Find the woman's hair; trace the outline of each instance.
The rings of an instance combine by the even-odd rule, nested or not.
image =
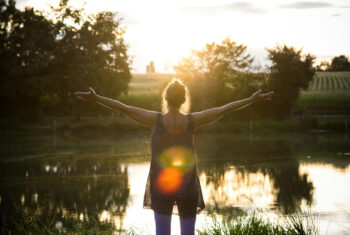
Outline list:
[[[182,83],[179,79],[173,78],[167,85],[163,91],[162,96],[162,112],[165,113],[168,111],[168,106],[172,106],[176,108],[179,108],[181,113],[187,114],[189,112],[190,108],[190,99],[189,92],[187,86]]]

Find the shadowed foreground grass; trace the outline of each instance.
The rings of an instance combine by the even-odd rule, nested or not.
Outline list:
[[[256,215],[250,216],[239,216],[234,219],[230,220],[223,220],[221,221],[215,220],[207,225],[204,229],[198,230],[197,229],[198,235],[268,235],[314,235],[319,234],[318,226],[317,221],[317,217],[310,214],[304,216],[303,214],[299,213],[287,217],[283,217],[282,222],[278,223],[269,221],[262,218]]]
[[[319,234],[317,216],[313,215],[309,213],[305,214],[298,213],[287,217],[283,217],[282,222],[272,222],[254,214],[253,216],[239,216],[229,220],[223,219],[214,219],[213,221],[206,223],[206,227],[205,227],[196,231],[198,235],[279,235],[315,235]],[[68,225],[56,221],[52,221],[48,223],[43,222],[39,219],[32,216],[24,216],[20,221],[12,223],[11,233],[16,234],[107,234],[120,234],[133,235],[150,234],[150,231],[145,231],[141,228],[130,227],[125,230],[117,230],[113,223],[96,221],[86,221],[72,222]]]
[[[101,222],[97,220],[91,221],[80,221],[78,222],[75,220],[60,222],[62,221],[56,221],[53,219],[50,220],[46,218],[39,218],[35,216],[24,216],[15,221],[11,221],[9,226],[10,234],[34,234],[32,235],[41,234],[49,234],[53,235],[57,234],[75,234],[80,235],[91,234],[102,234],[106,235],[119,233],[115,228],[114,224],[107,222]]]

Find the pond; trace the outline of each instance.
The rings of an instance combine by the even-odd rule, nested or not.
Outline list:
[[[257,211],[267,217],[273,218],[300,211],[316,214],[322,234],[342,234],[346,231],[350,231],[350,147],[348,134],[327,134],[323,133],[303,134],[276,133],[264,134],[198,133],[195,138],[199,176],[206,205],[206,209],[198,216],[196,228],[201,229],[209,219],[216,216],[232,217],[239,214],[250,214]],[[131,227],[146,234],[154,234],[153,212],[142,208],[143,197],[150,164],[150,133],[125,133],[85,132],[78,134],[65,133],[57,134],[22,133],[2,134],[0,148],[0,194],[2,198],[6,195],[11,199],[14,209],[18,213],[42,216],[55,220],[57,225],[62,227],[67,226],[73,221],[93,219],[114,221],[118,230],[123,230]],[[172,221],[172,234],[179,234],[179,219],[175,214]]]

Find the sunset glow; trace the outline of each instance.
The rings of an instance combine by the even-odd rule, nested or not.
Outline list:
[[[180,188],[183,181],[183,176],[182,172],[178,169],[174,168],[165,168],[159,175],[156,182],[157,189],[164,194],[172,194],[174,193]]]
[[[261,1],[255,0],[249,1],[229,1],[225,0],[215,1],[208,0],[204,1],[195,0],[187,1],[167,1],[153,0],[145,1],[137,0],[125,1],[89,0],[85,1],[79,0],[72,0],[71,4],[77,7],[82,6],[82,2],[86,2],[85,7],[88,12],[115,11],[123,19],[122,23],[126,28],[125,38],[130,47],[130,53],[133,58],[133,67],[135,72],[143,73],[148,62],[154,60],[157,72],[171,72],[173,66],[177,64],[180,58],[190,55],[191,49],[201,49],[206,44],[214,41],[219,42],[228,37],[247,46],[249,53],[257,59],[256,63],[263,65],[267,63],[265,48],[272,48],[278,43],[303,48],[305,52],[310,52],[317,56],[318,61],[331,58],[340,54],[347,54],[350,50],[350,45],[347,40],[350,35],[350,31],[346,29],[350,20],[350,13],[349,2],[344,0],[326,1],[297,1],[289,0],[281,2],[276,0]],[[58,1],[42,0],[38,1],[28,0],[20,0],[17,4],[21,7],[28,5],[41,9],[48,9],[48,4],[55,5]]]

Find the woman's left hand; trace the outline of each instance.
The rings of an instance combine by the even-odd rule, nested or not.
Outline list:
[[[271,100],[274,93],[274,91],[273,91],[266,93],[261,93],[262,91],[261,89],[252,94],[250,98],[251,98],[253,102],[267,100]]]
[[[90,87],[88,92],[76,92],[73,94],[77,97],[76,98],[84,100],[87,99],[94,99],[97,95],[94,89]]]

